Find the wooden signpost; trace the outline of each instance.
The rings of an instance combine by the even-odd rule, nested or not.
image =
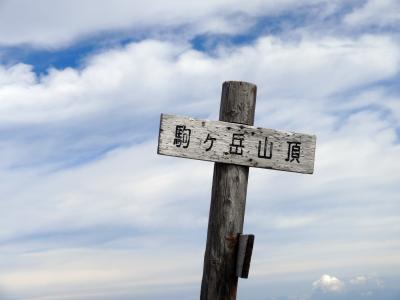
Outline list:
[[[303,134],[253,127],[256,98],[256,86],[250,83],[231,81],[223,83],[220,110],[220,121],[199,120],[190,118],[161,114],[158,150],[158,154],[195,159],[211,161],[215,162],[206,248],[200,300],[231,300],[236,299],[238,277],[247,278],[249,270],[251,256],[254,240],[254,235],[242,235],[246,198],[249,167],[255,167],[309,174],[313,174],[316,139],[314,135]]]

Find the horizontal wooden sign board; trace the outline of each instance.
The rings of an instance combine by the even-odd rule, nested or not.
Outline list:
[[[185,117],[161,114],[158,150],[158,154],[224,163],[286,171],[313,174],[316,142],[316,136],[312,135],[281,131],[219,121],[201,120]]]

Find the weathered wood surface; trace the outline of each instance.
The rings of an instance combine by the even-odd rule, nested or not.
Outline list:
[[[238,235],[242,233],[244,218],[249,168],[245,166],[219,163],[215,163],[208,228],[207,242],[204,260],[204,265],[200,300],[236,300],[238,278],[236,274],[236,267],[238,240]],[[243,82],[225,82],[222,88],[220,120],[248,124],[253,124],[256,98],[256,86],[252,84]]]
[[[160,124],[160,130],[158,150],[159,154],[240,165],[286,171],[313,174],[316,142],[315,135],[304,134],[274,130],[240,124],[196,119],[162,114]]]
[[[241,278],[248,278],[249,271],[250,267],[252,253],[254,242],[254,235],[240,235],[239,237],[238,248],[237,260],[236,269],[236,275]]]

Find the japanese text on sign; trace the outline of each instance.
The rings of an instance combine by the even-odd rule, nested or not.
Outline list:
[[[190,137],[192,130],[190,129],[186,129],[186,125],[176,125],[175,132],[175,138],[173,144],[177,147],[189,148]],[[232,133],[232,141],[229,145],[229,153],[236,155],[243,155],[243,151],[245,140],[244,134],[240,134]],[[301,142],[287,142],[288,146],[287,157],[285,161],[301,163],[300,162]],[[272,157],[273,142],[268,143],[268,137],[265,137],[264,141],[258,141],[258,152],[257,154],[259,158],[269,159],[273,158]],[[208,133],[204,141],[204,144],[208,143],[208,146],[204,149],[206,152],[211,150],[214,143],[217,139],[211,137],[210,133]]]

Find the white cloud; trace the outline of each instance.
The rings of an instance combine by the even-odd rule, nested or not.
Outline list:
[[[357,288],[360,288],[367,287],[371,289],[381,289],[385,286],[383,280],[375,276],[369,275],[359,275],[350,279],[349,282],[352,285]]]
[[[336,277],[325,274],[326,275],[321,276],[321,278],[314,282],[313,281],[313,285],[314,289],[319,289],[325,292],[334,292],[334,293],[343,291],[345,286],[343,282],[337,278]]]
[[[397,26],[400,22],[400,3],[396,0],[369,0],[360,8],[355,10],[349,14],[345,16],[344,21],[346,25],[357,26],[364,26],[373,25],[381,27],[390,26]]]
[[[32,85],[36,83],[36,76],[32,71],[32,67],[28,65],[24,64],[17,64],[10,67],[6,68],[0,65],[0,86],[11,86],[15,85],[22,86],[27,86]]]
[[[67,296],[71,299],[100,296],[113,298],[124,292],[131,297],[152,292],[160,292],[168,286],[192,284],[197,281],[201,270],[202,252],[197,245],[205,240],[208,204],[210,180],[211,165],[200,162],[195,165],[156,155],[156,143],[152,142],[125,149],[120,149],[110,153],[102,159],[80,167],[55,173],[42,173],[32,176],[21,171],[10,172],[1,177],[2,191],[1,211],[7,211],[1,218],[0,242],[2,266],[0,273],[0,289],[11,296],[26,299],[62,299]],[[14,184],[3,183],[18,172],[18,178],[10,181]],[[192,235],[197,234],[201,228],[201,235],[196,237],[194,244]]]
[[[0,45],[12,45],[28,43],[38,46],[53,47],[61,46],[88,35],[111,31],[151,31],[174,27],[187,27],[186,31],[194,33],[237,33],[246,30],[259,15],[274,15],[282,11],[295,9],[301,6],[324,3],[324,0],[304,0],[300,1],[288,0],[278,2],[254,0],[247,1],[245,6],[241,1],[220,0],[216,1],[184,1],[180,0],[168,1],[153,0],[147,1],[145,6],[141,1],[116,0],[112,2],[102,1],[100,6],[97,0],[79,1],[75,0],[58,2],[47,0],[41,0],[33,2],[25,0],[3,0],[0,4]]]
[[[0,112],[3,117],[0,122],[45,122],[76,118],[100,112],[108,111],[111,107],[120,106],[138,115],[173,106],[188,110],[189,105],[184,104],[190,100],[190,107],[197,105],[203,113],[209,112],[210,105],[217,101],[219,84],[228,78],[246,79],[258,84],[262,97],[273,98],[264,104],[260,100],[261,107],[272,110],[277,102],[297,110],[299,115],[306,106],[314,105],[314,99],[325,97],[376,81],[394,76],[399,70],[400,55],[398,45],[387,36],[365,36],[357,39],[326,38],[321,40],[305,38],[298,42],[285,42],[276,38],[268,37],[260,38],[254,45],[235,48],[221,48],[216,58],[192,49],[186,44],[176,44],[151,40],[131,44],[124,48],[107,51],[88,60],[85,68],[80,71],[73,69],[51,70],[50,74],[37,79],[29,66],[20,64],[9,68],[0,67]],[[291,106],[292,97],[302,97],[304,105]],[[315,105],[330,105],[321,101]],[[286,120],[288,115],[280,115]],[[190,85],[192,89],[183,88]],[[146,106],[141,105],[145,100]]]
[[[363,275],[360,275],[355,277],[351,279],[350,280],[350,284],[357,285],[362,285],[366,284],[366,283],[368,279],[367,277]]]
[[[251,170],[246,217],[246,229],[257,235],[252,270],[255,277],[310,273],[335,268],[365,274],[370,268],[392,274],[398,272],[400,263],[397,220],[399,170],[396,125],[399,121],[397,98],[388,94],[385,85],[377,89],[363,88],[372,83],[395,78],[399,71],[399,45],[387,35],[367,35],[356,38],[326,37],[322,39],[305,37],[295,42],[267,36],[258,39],[254,44],[240,47],[221,47],[212,55],[196,51],[187,44],[149,40],[106,51],[88,59],[82,69],[51,70],[48,76],[36,77],[29,66],[21,64],[0,68],[0,125],[3,132],[0,181],[1,196],[0,240],[6,266],[0,271],[0,284],[25,299],[34,295],[43,296],[43,290],[81,292],[86,289],[76,280],[95,286],[113,287],[115,294],[122,279],[126,285],[141,281],[144,292],[153,283],[173,282],[198,283],[205,238],[211,184],[212,164],[156,156],[156,140],[159,112],[217,118],[221,82],[236,78],[258,84],[257,126],[317,133],[318,138],[316,172],[312,177],[261,170]],[[97,148],[105,148],[107,153],[85,163],[49,171],[48,165]],[[326,274],[314,283],[317,288],[328,291],[343,290],[343,282]],[[120,253],[121,249],[132,249],[132,254]],[[178,275],[165,278],[172,270]],[[135,138],[140,135],[140,145]],[[350,89],[355,97],[347,94]]]
[[[135,243],[140,241],[130,241],[131,249],[88,249],[76,248],[28,253],[18,255],[18,263],[20,267],[8,272],[0,272],[0,286],[11,299],[17,298],[28,299],[97,299],[114,299],[119,296],[124,296],[128,298],[146,296],[151,290],[161,296],[163,291],[168,295],[172,289],[176,289],[180,285],[191,284],[197,281],[199,276],[193,276],[187,272],[196,273],[200,271],[200,258],[192,258],[199,253],[191,253],[192,249],[183,245],[165,245],[162,251],[155,247],[149,247],[145,249],[135,249]],[[180,253],[179,258],[180,264],[169,257],[174,257],[174,252],[184,250],[188,253]]]
[[[347,100],[336,101],[335,94],[394,76],[399,71],[399,46],[387,36],[366,36],[355,39],[326,38],[321,40],[304,37],[299,42],[283,41],[277,38],[267,37],[260,38],[254,45],[239,47],[221,48],[215,57],[196,51],[185,43],[174,43],[149,40],[104,52],[88,59],[83,69],[50,70],[49,75],[38,78],[28,65],[19,64],[9,67],[0,67],[0,125],[12,134],[2,140],[3,154],[0,163],[6,166],[22,165],[40,162],[50,157],[56,160],[71,153],[90,151],[96,147],[112,147],[120,143],[131,143],[136,138],[143,138],[150,133],[146,130],[149,119],[155,120],[160,112],[165,112],[215,118],[218,110],[220,84],[229,78],[250,81],[258,84],[257,122],[282,129],[304,131],[319,128],[317,134],[331,130],[335,118],[331,112],[339,113],[354,107],[362,110],[365,101]],[[386,101],[377,101],[380,106],[390,109],[394,117],[399,120],[396,99],[389,99],[384,95]],[[24,139],[30,139],[30,151],[22,145]],[[142,130],[133,130],[140,124],[145,124]],[[131,133],[119,128],[131,128]],[[35,136],[43,136],[39,141]]]

